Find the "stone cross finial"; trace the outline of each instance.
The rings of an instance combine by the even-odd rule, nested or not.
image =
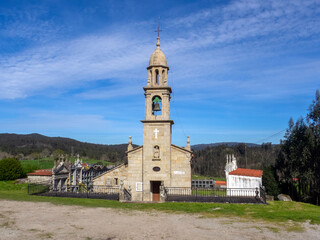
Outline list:
[[[129,136],[128,146],[127,151],[129,151],[133,149],[132,142],[132,138],[133,137]]]
[[[190,140],[189,136],[187,136],[187,144],[185,148],[186,149],[190,151],[191,151]]]

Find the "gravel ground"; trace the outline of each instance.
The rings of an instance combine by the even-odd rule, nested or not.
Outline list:
[[[100,208],[88,208],[77,206],[55,205],[48,203],[7,201],[0,201],[0,239],[7,240],[15,239],[19,240],[32,239],[126,239],[228,239],[288,239],[292,240],[296,239],[311,240],[320,239],[320,226],[307,223],[296,223],[278,224],[266,223],[258,221],[247,221],[237,218],[205,218],[198,215],[184,214],[170,214],[156,211],[148,212]],[[290,227],[304,229],[299,232],[287,231]]]

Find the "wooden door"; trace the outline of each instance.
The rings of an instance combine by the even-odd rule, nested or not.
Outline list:
[[[160,189],[161,181],[153,181],[151,182],[152,188],[152,201],[160,201]]]

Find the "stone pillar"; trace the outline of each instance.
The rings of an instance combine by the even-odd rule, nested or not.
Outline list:
[[[129,136],[128,147],[127,146],[127,151],[129,151],[133,149],[132,142],[131,138],[133,137]]]
[[[162,103],[162,114],[163,118],[162,119],[166,120],[170,120],[170,94],[168,93],[163,93],[162,96],[163,96]]]
[[[119,201],[124,201],[125,200],[124,189],[124,184],[123,180],[120,181],[119,196]]]
[[[185,148],[187,150],[191,151],[190,140],[188,135],[187,138],[187,144]]]
[[[145,118],[146,120],[151,118],[152,113],[152,109],[151,94],[149,93],[145,93]]]
[[[160,202],[165,202],[166,200],[167,195],[166,194],[165,188],[163,184],[163,181],[160,186]]]
[[[167,73],[167,69],[164,69],[163,80],[164,86],[167,86],[168,84],[168,80],[167,75],[168,77]]]
[[[67,192],[68,190],[68,178],[66,178],[65,181],[64,185],[65,189],[64,191]]]
[[[151,84],[152,78],[151,80],[152,77],[151,70],[148,70],[148,75],[147,86],[150,86]]]
[[[155,78],[156,78],[155,68],[152,68],[151,72],[152,70],[151,84],[151,86],[155,86],[155,82],[156,82]]]

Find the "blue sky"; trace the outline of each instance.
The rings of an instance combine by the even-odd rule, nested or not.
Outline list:
[[[142,120],[144,116],[144,93],[142,88],[147,82],[147,69],[149,59],[155,48],[157,21],[161,16],[161,48],[166,55],[169,67],[169,84],[173,90],[171,102],[171,117],[175,122],[173,129],[173,143],[182,146],[186,144],[186,136],[190,135],[191,144],[231,141],[260,143],[267,141],[278,143],[283,134],[274,134],[286,128],[290,116],[295,120],[300,116],[305,116],[308,108],[315,96],[315,91],[320,88],[320,4],[319,0],[223,1],[84,1],[78,0],[26,1],[2,0],[0,6],[0,132],[19,133],[38,133],[50,136],[70,137],[82,141],[106,144],[126,143],[129,135],[133,137],[133,144],[142,144]]]

